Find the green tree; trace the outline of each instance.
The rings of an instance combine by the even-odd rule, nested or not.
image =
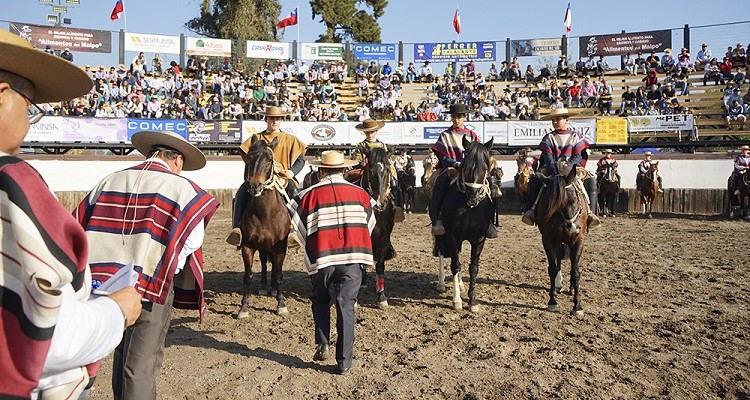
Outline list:
[[[379,43],[381,39],[381,30],[377,21],[384,13],[389,0],[310,0],[313,20],[319,16],[326,28],[326,32],[319,36],[318,42],[340,42],[347,40],[358,42]]]
[[[185,24],[186,28],[196,33],[207,37],[231,39],[274,41],[278,39],[278,33],[276,29],[276,24],[279,18],[281,7],[279,0],[201,0],[200,15]]]

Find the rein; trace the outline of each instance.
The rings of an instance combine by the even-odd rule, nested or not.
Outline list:
[[[257,195],[252,193],[248,190],[249,194],[254,197],[260,197],[266,190],[270,189],[274,189],[281,194],[282,198],[288,203],[290,200],[284,188],[280,183],[286,179],[279,178],[276,174],[276,171],[280,171],[282,169],[273,157],[272,159],[272,167],[270,171],[269,177],[261,184],[263,189]]]
[[[387,205],[387,201],[382,202],[377,198],[375,194],[375,190],[372,186],[372,180],[368,177],[370,177],[369,165],[365,170],[363,174],[361,179],[363,188],[372,198],[376,200],[376,204],[375,208],[378,210],[382,210]],[[385,198],[389,198],[391,191],[390,184],[387,184],[385,192]],[[384,165],[384,169],[389,167]]]

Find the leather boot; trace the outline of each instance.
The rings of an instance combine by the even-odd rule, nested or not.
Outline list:
[[[599,226],[601,222],[597,215],[598,211],[598,200],[596,186],[596,180],[593,178],[589,178],[584,181],[584,187],[589,198],[589,210],[588,214],[587,225],[590,229]]]
[[[486,231],[485,236],[486,239],[493,239],[498,237],[498,235],[497,231],[495,227],[492,223],[490,223]]]

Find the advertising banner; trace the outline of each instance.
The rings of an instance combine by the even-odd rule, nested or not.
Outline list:
[[[189,55],[212,56],[217,57],[230,57],[232,53],[231,50],[231,40],[227,39],[201,38],[186,37],[186,53]]]
[[[301,46],[302,50],[300,59],[308,60],[341,60],[343,55],[343,45],[336,43],[302,43]]]
[[[496,60],[496,49],[495,42],[447,42],[443,43],[418,43],[414,44],[414,58],[415,62],[419,61],[444,62],[467,62],[473,60],[479,62],[488,62]]]
[[[351,123],[333,122],[316,122],[294,121],[282,121],[280,130],[287,133],[294,135],[308,145],[336,145],[356,143],[360,138],[354,142],[350,139],[349,131]],[[242,140],[244,141],[252,135],[265,130],[267,124],[263,121],[242,121]]]
[[[596,127],[596,140],[597,144],[628,144],[628,121],[624,118],[602,118],[597,120]]]
[[[514,146],[535,146],[539,144],[544,135],[552,131],[552,125],[551,121],[520,121],[508,121],[508,144]],[[581,133],[588,143],[592,144],[596,143],[596,118],[588,119],[570,119],[569,128],[576,132]]]
[[[389,44],[367,43],[357,43],[353,45],[354,57],[355,60],[396,60],[396,44],[388,43]]]
[[[129,33],[125,32],[125,51],[162,53],[175,54],[180,54],[180,36],[170,36],[134,33]]]
[[[79,52],[112,53],[112,45],[111,32],[107,31],[82,29],[63,27],[47,26],[10,22],[9,27],[10,32],[15,33],[32,43],[37,49],[44,50],[48,44],[51,49],[61,51],[68,47],[72,53]]]
[[[175,120],[167,119],[139,119],[127,118],[127,140],[129,141],[133,134],[140,131],[171,131],[187,139],[188,129],[188,122],[184,119]]]
[[[641,132],[664,131],[673,131],[677,130],[682,131],[692,131],[694,122],[693,115],[687,114],[677,114],[673,115],[643,116],[634,116],[628,117],[629,132]]]
[[[561,54],[562,45],[561,38],[550,38],[548,39],[513,40],[512,39],[511,44],[512,51],[511,55],[520,57],[523,56],[557,56]]]
[[[242,125],[240,121],[234,120],[188,120],[188,129],[187,140],[196,143],[232,143],[241,144]]]
[[[117,119],[82,117],[46,116],[36,124],[30,126],[29,132],[24,141],[29,142],[50,142],[71,143],[75,142],[94,143],[118,143],[128,141],[126,119]]]
[[[624,55],[628,53],[635,54],[639,51],[646,53],[652,51],[659,52],[672,47],[672,39],[671,30],[653,31],[604,35],[584,36],[579,38],[579,50],[580,56],[585,57],[592,55],[600,55],[607,56]]]
[[[265,59],[271,59],[286,60],[291,57],[290,47],[289,43],[272,42],[262,41],[246,41],[246,57],[250,58]]]
[[[492,138],[494,139],[493,145],[504,144],[508,144],[508,121],[489,121],[484,123],[484,130],[483,137],[480,132],[476,132],[482,137],[482,141],[486,142]]]
[[[63,139],[63,117],[55,116],[49,116],[41,119],[38,123],[31,125],[27,134],[24,140],[26,142],[61,142]]]

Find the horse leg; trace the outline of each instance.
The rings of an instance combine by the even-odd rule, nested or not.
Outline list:
[[[479,264],[479,258],[482,252],[486,240],[482,238],[475,243],[471,243],[471,255],[469,268],[470,280],[468,295],[469,299],[469,308],[470,312],[474,313],[479,311],[479,306],[476,300],[476,279],[478,274]]]
[[[580,260],[583,249],[583,243],[579,242],[570,249],[571,253],[571,267],[570,274],[571,286],[573,293],[573,302],[574,304],[572,314],[579,317],[583,316],[583,311],[580,302],[580,293],[579,289],[580,279]]]
[[[242,245],[242,254],[245,272],[244,271],[243,284],[243,297],[241,303],[241,307],[236,318],[241,319],[249,318],[248,304],[251,291],[250,287],[252,278],[252,267],[255,250],[245,245]]]
[[[275,295],[277,300],[277,309],[276,311],[277,315],[285,315],[289,313],[285,303],[285,299],[282,292],[283,272],[283,265],[286,254],[286,243],[282,244],[283,249],[278,249],[275,251],[271,260],[272,264],[272,280],[271,282],[272,286],[276,291]]]
[[[556,298],[557,293],[555,288],[556,284],[556,279],[560,270],[560,265],[558,253],[558,246],[548,242],[543,243],[548,262],[548,273],[550,285],[549,288],[549,292],[548,311],[557,312],[558,308]]]
[[[444,259],[442,255],[438,255],[438,275],[437,290],[442,293],[446,291],[445,282],[445,263]]]
[[[451,269],[453,277],[453,304],[454,310],[458,311],[462,310],[461,288],[462,284],[462,279],[460,273],[460,265],[459,261],[458,256],[451,256]]]
[[[378,260],[376,264],[376,274],[377,278],[376,285],[376,292],[378,299],[378,308],[383,309],[388,308],[388,303],[385,294],[384,282],[385,262],[384,260]]]
[[[261,250],[259,253],[259,257],[261,265],[261,283],[260,288],[258,292],[258,295],[264,296],[268,294],[268,289],[267,268],[267,264],[269,260],[269,253]]]

